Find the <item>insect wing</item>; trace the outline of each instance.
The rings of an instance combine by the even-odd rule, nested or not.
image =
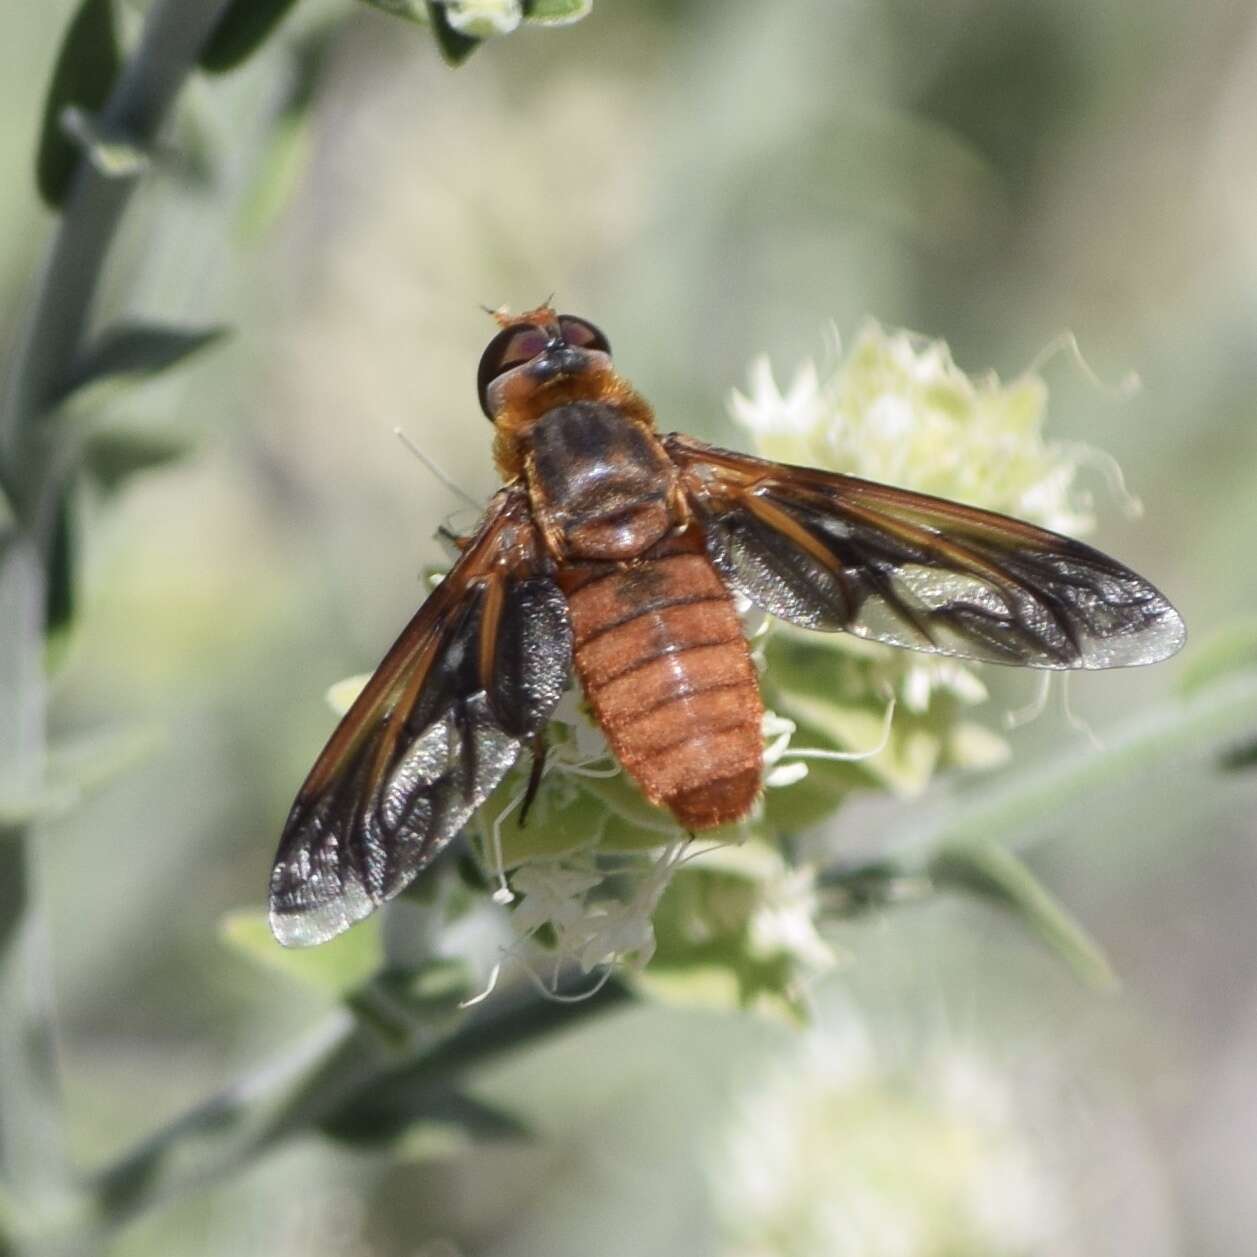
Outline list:
[[[693,507],[705,526],[709,556],[726,581],[760,607],[785,620],[811,629],[840,630],[895,645],[996,663],[1055,669],[1129,666],[1156,662],[1178,651],[1186,637],[1183,622],[1168,600],[1146,580],[1101,552],[1074,540],[992,512],[839,474],[772,463],[673,435],[664,444],[679,467]]]
[[[283,832],[270,884],[270,923],[276,938],[285,945],[310,945],[330,939],[401,891],[454,837],[515,762],[522,742],[543,728],[568,681],[573,643],[566,601],[548,574],[525,494],[508,489],[495,498],[471,543],[402,633],[330,739],[298,795]]]

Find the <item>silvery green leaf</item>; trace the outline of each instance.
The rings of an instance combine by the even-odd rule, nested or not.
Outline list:
[[[72,484],[64,486],[54,511],[52,541],[48,562],[47,584],[45,594],[45,640],[49,673],[54,672],[64,649],[68,631],[72,624],[77,604],[75,578],[78,544],[75,489]]]
[[[238,67],[263,44],[294,4],[296,0],[234,0],[216,26],[199,59],[200,67],[212,73],[223,73]]]
[[[525,5],[525,16],[528,21],[541,24],[562,25],[573,23],[587,16],[592,11],[592,0],[533,0]]]
[[[1212,633],[1198,645],[1189,644],[1179,682],[1179,690],[1186,695],[1191,695],[1230,673],[1252,669],[1257,663],[1257,617],[1244,617],[1235,620]]]
[[[219,923],[219,932],[224,942],[254,963],[335,998],[344,998],[367,983],[383,964],[384,955],[378,914],[319,947],[299,949],[285,948],[274,939],[265,909],[238,909],[225,915]]]
[[[457,66],[467,59],[482,41],[478,38],[465,34],[450,21],[445,3],[441,0],[427,0],[428,17],[439,49],[444,60],[451,66]],[[376,0],[367,0],[373,4]]]
[[[1068,964],[1083,982],[1106,990],[1117,986],[1117,979],[1103,950],[1071,913],[1009,848],[995,842],[950,842],[934,855],[928,870],[937,885],[964,890],[998,904],[1020,916]]]
[[[102,787],[152,754],[161,742],[161,734],[154,726],[133,726],[126,728],[96,731],[54,743],[47,754],[41,780],[31,775],[34,785],[27,784],[21,770],[0,781],[0,829],[57,817],[77,807],[88,794]]]
[[[366,4],[390,14],[425,25],[429,24],[429,14],[426,0],[362,0]]]
[[[135,427],[113,427],[92,431],[86,439],[83,454],[83,465],[88,474],[105,492],[115,492],[136,474],[166,466],[185,457],[193,447],[193,441],[183,432]]]
[[[59,208],[68,192],[80,153],[79,145],[63,130],[63,119],[68,107],[76,107],[82,111],[95,111],[103,106],[118,75],[121,61],[115,27],[112,0],[82,0],[68,27],[60,49],[45,102],[36,160],[37,183],[40,195],[50,207]]]
[[[201,329],[178,328],[140,322],[121,324],[107,330],[86,350],[67,387],[64,401],[80,408],[85,400],[81,395],[102,385],[136,381],[153,376],[181,363],[193,355],[223,339],[227,332],[226,327],[218,326]]]

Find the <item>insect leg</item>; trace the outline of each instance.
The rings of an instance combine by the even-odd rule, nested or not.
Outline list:
[[[534,737],[532,744],[532,762],[530,774],[524,798],[520,809],[518,823],[520,828],[525,827],[528,812],[541,784],[545,766],[547,749],[544,732],[538,732]]]
[[[442,540],[448,543],[461,553],[467,549],[473,536],[457,534],[443,524],[436,529],[436,535]]]

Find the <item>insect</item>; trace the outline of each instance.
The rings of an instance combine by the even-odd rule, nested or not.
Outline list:
[[[1186,637],[1182,620],[1164,596],[1141,576],[1087,545],[1004,516],[839,474],[773,463],[655,430],[651,408],[614,369],[608,339],[591,322],[544,307],[501,322],[479,363],[479,401],[494,426],[494,457],[504,480],[451,570],[411,620],[333,734],[298,794],[282,835],[270,885],[271,928],[285,945],[309,945],[330,939],[403,889],[459,832],[528,746],[536,788],[544,755],[543,731],[574,670],[613,752],[650,801],[671,811],[681,827],[697,832],[745,817],[757,801],[762,777],[761,699],[733,593],[792,624],[983,661],[1050,669],[1103,668],[1153,663],[1177,651]]]

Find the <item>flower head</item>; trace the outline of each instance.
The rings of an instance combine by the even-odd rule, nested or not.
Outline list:
[[[852,1016],[840,1027],[814,1031],[735,1108],[721,1155],[715,1159],[711,1185],[728,1257],[943,1257],[1008,1257],[1040,1249],[1060,1212],[1060,1190],[1021,1123],[1007,1084],[988,1063],[955,1049],[919,1052],[902,1064],[875,1048],[863,1024]]]
[[[1076,472],[1093,454],[1083,447],[1048,442],[1042,433],[1048,391],[1042,377],[1028,372],[1005,384],[992,373],[971,377],[956,365],[945,342],[927,340],[902,330],[889,332],[872,320],[864,325],[847,357],[820,370],[812,360],[802,363],[784,394],[777,385],[766,357],[752,363],[749,394],[734,392],[729,403],[732,419],[751,432],[757,451],[766,457],[839,471],[1012,514],[1057,531],[1078,535],[1094,526],[1090,498],[1075,487]]]
[[[957,367],[946,344],[867,322],[844,357],[835,351],[823,366],[806,360],[783,391],[765,357],[751,363],[748,391],[731,394],[730,417],[749,432],[757,453],[775,460],[810,465],[960,501],[1073,534],[1085,533],[1094,524],[1090,497],[1076,483],[1079,469],[1104,457],[1088,447],[1049,441],[1043,434],[1048,389],[1040,376],[1029,371],[1006,383],[992,373],[972,377]],[[851,748],[866,733],[875,708],[891,693],[900,702],[895,727],[884,752],[864,766],[867,775],[900,792],[916,792],[942,767],[986,768],[1007,758],[1008,746],[995,732],[967,718],[965,711],[988,697],[977,668],[957,660],[889,648],[841,634],[821,635],[788,630],[775,633],[764,646],[766,684],[776,708],[824,746]],[[830,679],[822,693],[814,683],[821,670]]]

